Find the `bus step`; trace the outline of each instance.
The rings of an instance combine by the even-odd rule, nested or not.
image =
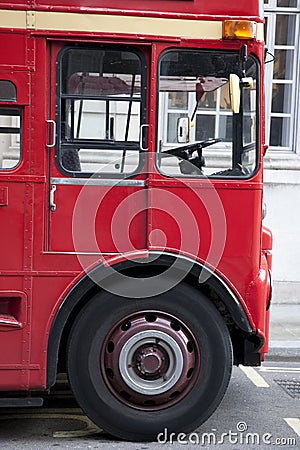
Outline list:
[[[43,398],[36,397],[32,398],[31,397],[28,397],[24,398],[0,398],[0,408],[3,407],[39,407],[43,405]]]

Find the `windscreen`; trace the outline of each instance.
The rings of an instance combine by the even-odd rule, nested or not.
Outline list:
[[[239,52],[229,52],[179,49],[166,52],[161,58],[159,68],[159,97],[158,118],[157,163],[161,172],[172,175],[223,177],[248,177],[255,172],[257,161],[257,123],[258,99],[257,88],[258,70],[256,60],[250,56],[242,65]],[[232,112],[232,91],[231,80],[233,75],[237,80],[234,95],[238,101],[239,111]]]

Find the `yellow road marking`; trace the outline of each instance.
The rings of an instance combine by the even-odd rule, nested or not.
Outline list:
[[[286,373],[300,373],[300,368],[296,368],[288,367],[290,368],[278,367],[260,367],[258,370],[261,372],[269,372]]]
[[[270,386],[269,385],[264,379],[255,369],[251,367],[247,367],[240,365],[239,367],[252,382],[255,386],[260,387],[268,388]]]
[[[284,418],[285,422],[294,430],[296,434],[300,437],[300,419],[298,418]]]

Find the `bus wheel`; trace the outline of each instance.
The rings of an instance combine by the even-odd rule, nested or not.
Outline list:
[[[171,290],[158,296],[139,300],[121,298],[105,292],[97,294],[84,308],[80,313],[72,328],[69,339],[67,361],[69,379],[74,395],[87,416],[105,431],[120,438],[138,441],[147,441],[156,440],[158,435],[163,432],[164,437],[170,433],[188,432],[192,431],[209,417],[220,403],[229,383],[232,366],[232,347],[228,330],[220,314],[205,296],[191,287],[182,283]]]

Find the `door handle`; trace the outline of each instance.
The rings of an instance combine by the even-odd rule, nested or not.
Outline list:
[[[49,200],[50,204],[50,208],[52,211],[56,211],[56,204],[54,200],[54,196],[56,189],[56,185],[52,185],[50,192],[50,196]]]
[[[148,146],[147,148],[143,147],[143,142],[145,131],[148,127],[149,129],[149,124],[142,124],[140,127],[140,132],[139,141],[140,149],[143,151],[148,151]]]

